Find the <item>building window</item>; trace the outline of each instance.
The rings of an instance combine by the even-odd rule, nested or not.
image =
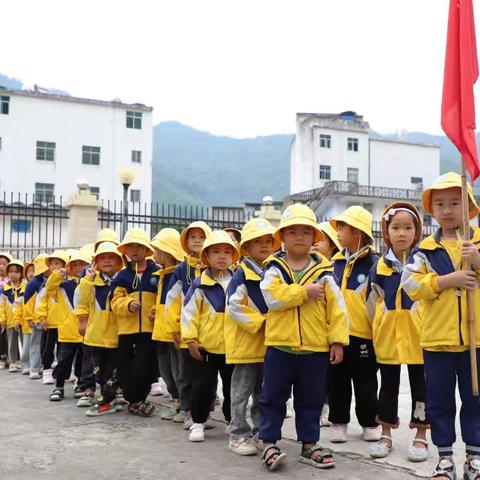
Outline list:
[[[52,203],[54,200],[54,184],[46,183],[35,183],[35,202],[46,203]]]
[[[358,152],[358,138],[348,137],[347,140],[347,147],[348,151],[351,151]]]
[[[421,177],[411,177],[411,183],[416,186],[417,189],[423,190],[423,178]]]
[[[17,233],[27,233],[31,232],[31,222],[30,220],[20,219],[12,219],[11,224],[11,228],[12,232]]]
[[[36,160],[43,161],[55,161],[55,148],[56,144],[54,142],[36,141]]]
[[[330,149],[331,147],[331,135],[321,134],[320,135],[320,147],[322,148],[326,148]]]
[[[327,165],[320,165],[319,172],[319,178],[323,180],[330,180],[331,178],[331,166]]]
[[[128,111],[126,113],[126,126],[127,128],[140,129],[142,128],[142,113],[140,112]]]
[[[10,97],[8,96],[0,96],[0,113],[3,114],[9,114],[9,107]]]
[[[131,159],[132,163],[141,163],[142,152],[141,151],[133,150],[132,151]]]
[[[94,187],[90,186],[89,188],[92,195],[94,195],[97,199],[97,201],[100,197],[100,188],[98,187]]]
[[[358,179],[359,169],[357,168],[348,168],[347,171],[347,180],[348,182],[358,184]]]
[[[131,189],[130,192],[130,201],[132,202],[139,203],[141,200],[141,191],[136,189]]]
[[[83,164],[92,165],[99,165],[100,161],[100,147],[90,146],[82,146],[82,162]]]

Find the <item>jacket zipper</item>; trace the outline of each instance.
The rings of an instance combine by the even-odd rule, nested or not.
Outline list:
[[[299,334],[300,342],[300,346],[304,345],[303,344],[302,333],[301,329],[300,314],[300,306],[297,306],[297,310],[298,324]]]
[[[139,286],[139,301],[140,305],[139,312],[139,333],[142,333],[142,292],[141,281],[143,278],[143,273],[142,275],[142,279],[140,279]]]
[[[460,345],[464,345],[464,341],[463,339],[461,327],[462,325],[462,318],[461,299],[461,292],[460,295],[457,295],[457,299],[459,318],[459,333]]]

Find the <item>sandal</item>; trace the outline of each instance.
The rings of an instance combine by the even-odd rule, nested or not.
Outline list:
[[[369,455],[373,458],[378,458],[378,459],[387,457],[393,448],[392,441],[392,437],[388,435],[381,435],[380,440],[369,447]],[[384,440],[390,440],[390,445],[381,441]]]
[[[440,477],[446,477],[450,480],[457,480],[456,469],[452,457],[448,456],[449,457],[440,457],[437,466],[436,466],[431,478],[434,479]]]
[[[128,412],[131,414],[143,417],[151,417],[155,410],[155,406],[149,402],[145,401],[146,402],[130,403],[128,407]]]
[[[465,462],[464,467],[464,478],[470,480],[480,480],[480,456],[475,455]]]
[[[314,467],[323,469],[332,468],[335,466],[335,461],[333,456],[331,450],[323,448],[317,445],[317,446],[306,448],[302,447],[302,451],[299,457],[298,456],[298,461]],[[318,455],[314,455],[315,452],[322,452]]]
[[[286,456],[286,453],[282,452],[279,447],[274,444],[270,444],[264,449],[261,458],[266,467],[271,471],[273,471],[277,469],[283,461]],[[274,455],[278,458],[273,459]]]
[[[49,400],[52,401],[60,401],[64,399],[64,392],[63,388],[55,388],[50,395]]]
[[[408,461],[413,462],[422,462],[427,460],[428,456],[428,443],[425,439],[415,438],[412,445],[409,447],[407,457]],[[416,442],[423,444],[426,448],[418,447],[414,447]]]

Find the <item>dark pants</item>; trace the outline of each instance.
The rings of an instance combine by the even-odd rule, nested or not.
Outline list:
[[[231,378],[234,366],[225,364],[225,355],[221,354],[214,354],[206,352],[204,362],[195,361],[190,355],[186,363],[189,376],[192,380],[191,400],[192,404],[192,418],[195,423],[205,423],[210,413],[212,404],[212,400],[215,396],[218,374],[220,374],[222,381],[223,395],[224,399],[222,407],[222,411],[227,422],[231,421],[231,399],[230,395],[231,387]]]
[[[0,361],[2,361],[7,362],[7,358],[8,346],[6,328],[4,331],[0,333]]]
[[[108,403],[112,401],[116,398],[116,393],[118,385],[116,378],[116,373],[118,352],[117,349],[98,347],[90,347],[92,350],[96,383],[100,385],[102,400],[101,398],[101,403]]]
[[[379,364],[381,375],[381,386],[379,396],[379,409],[378,418],[379,422],[395,428],[399,425],[398,410],[398,402],[400,382],[401,365]],[[419,364],[415,365],[408,365],[408,371],[412,403],[410,423],[410,428],[418,428],[418,426],[429,425],[426,416],[426,385],[423,365]]]
[[[428,402],[427,407],[427,417],[431,426],[432,441],[437,447],[441,456],[452,455],[452,446],[456,441],[455,427],[456,405],[455,398],[457,379],[461,400],[460,419],[462,438],[466,445],[466,453],[472,455],[480,455],[480,402],[472,393],[470,358],[469,351],[457,353],[451,352],[438,352],[424,351],[424,355]],[[477,360],[480,365],[480,349],[477,348]]]
[[[178,352],[178,371],[177,386],[179,394],[180,406],[181,410],[190,411],[192,407],[191,403],[192,389],[192,379],[190,375],[190,370],[187,365],[193,360],[190,355],[188,348],[186,349],[180,349]]]
[[[77,387],[80,391],[84,392],[88,389],[95,393],[96,385],[94,370],[94,363],[95,365],[92,348],[96,348],[84,344],[82,348],[83,355],[82,356],[82,362],[81,375],[77,383]]]
[[[179,398],[179,394],[177,386],[178,370],[178,351],[172,342],[155,341],[159,372],[165,383],[169,394],[170,394],[174,400]]]
[[[152,379],[155,371],[155,347],[150,333],[136,333],[132,334],[119,335],[118,351],[118,375],[123,388],[124,398],[131,403],[144,402],[150,392]]]
[[[57,353],[57,364],[53,371],[53,377],[56,381],[56,387],[63,388],[66,380],[71,376],[73,363],[75,360],[75,375],[79,378],[81,374],[82,358],[82,343],[76,343],[58,342]]]
[[[44,371],[45,370],[51,369],[55,356],[55,347],[58,342],[58,328],[48,328],[42,332],[41,350],[42,362]]]
[[[259,436],[266,443],[274,443],[281,439],[281,429],[285,416],[286,404],[293,386],[293,392],[296,428],[298,441],[305,443],[317,443],[320,436],[320,417],[325,396],[326,384],[326,374],[329,362],[329,353],[327,352],[298,355],[282,351],[273,347],[267,347],[264,363],[264,380],[263,387],[258,404],[261,416]]]
[[[350,420],[350,409],[352,397],[352,382],[355,393],[355,412],[360,425],[364,427],[377,427],[376,417],[378,413],[378,403],[377,392],[378,388],[377,373],[378,367],[372,341],[358,337],[350,336],[350,345],[344,348],[344,358],[342,363],[330,367],[328,392],[330,409],[329,420],[335,424],[348,424]]]

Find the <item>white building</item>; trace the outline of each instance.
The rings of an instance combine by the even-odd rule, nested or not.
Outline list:
[[[138,175],[130,189],[130,200],[138,202],[151,202],[152,156],[152,108],[141,104],[125,104],[120,101],[103,101],[57,95],[40,91],[13,90],[0,87],[0,191],[3,199],[3,192],[36,194],[35,201],[50,203],[54,196],[57,203],[62,196],[64,202],[77,191],[77,182],[83,181],[89,184],[93,193],[103,200],[122,200],[123,190],[116,173],[119,167],[138,167]]]
[[[361,205],[370,210],[375,219],[379,220],[386,205],[396,200],[408,200],[421,207],[421,192],[424,185],[430,185],[440,174],[440,146],[414,143],[399,139],[384,139],[371,136],[368,122],[354,112],[344,112],[340,114],[320,114],[298,113],[296,120],[296,134],[291,145],[291,168],[290,201],[301,201],[309,203],[316,212],[319,218],[330,218],[352,205]]]

